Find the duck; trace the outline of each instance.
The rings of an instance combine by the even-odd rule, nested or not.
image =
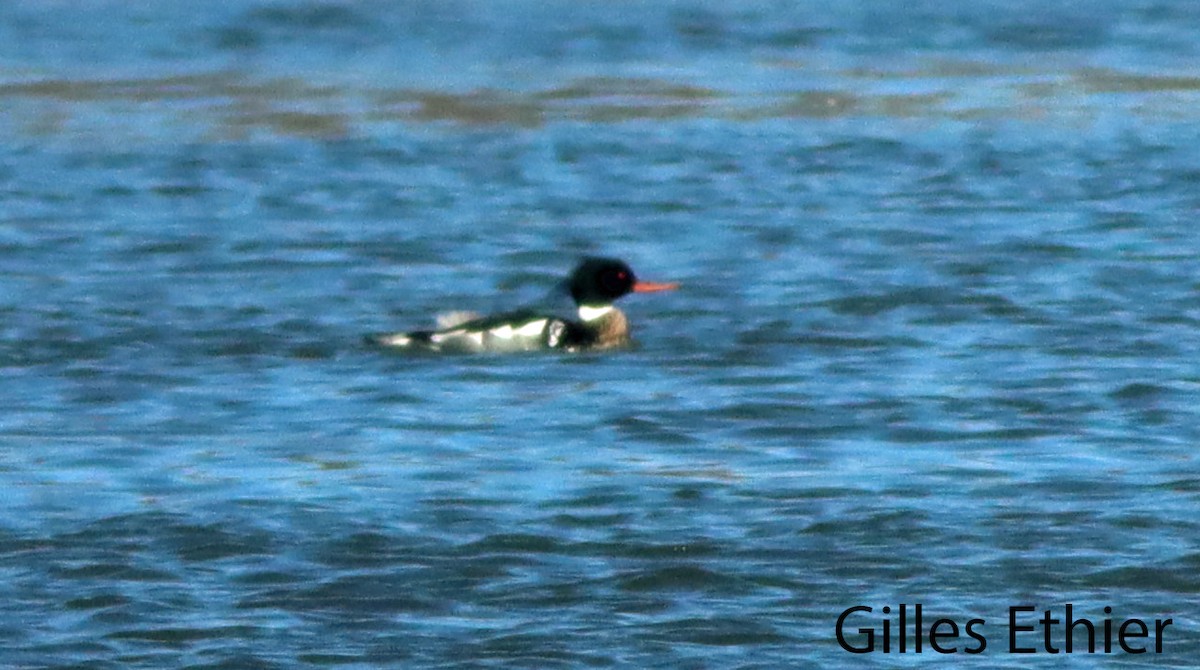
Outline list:
[[[566,286],[577,311],[573,318],[534,309],[523,309],[486,316],[470,312],[454,312],[442,315],[435,329],[366,335],[366,342],[379,347],[417,352],[446,353],[516,352],[521,351],[556,350],[572,352],[621,348],[631,344],[629,320],[623,312],[614,306],[615,301],[632,293],[653,293],[676,290],[680,284],[673,282],[648,282],[639,280],[628,264],[619,258],[585,257],[575,267],[566,280]]]

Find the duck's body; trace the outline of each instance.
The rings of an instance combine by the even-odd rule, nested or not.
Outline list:
[[[570,293],[577,306],[577,320],[530,309],[484,317],[459,313],[441,323],[438,329],[369,336],[367,341],[382,346],[418,351],[443,352],[508,352],[553,349],[573,351],[616,348],[630,344],[629,321],[623,313],[612,305],[613,301],[631,292],[649,292],[675,289],[676,285],[638,282],[628,265],[616,259],[587,258],[578,265],[569,279]]]

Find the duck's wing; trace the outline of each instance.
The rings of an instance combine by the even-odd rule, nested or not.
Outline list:
[[[437,352],[506,352],[556,348],[564,333],[574,332],[573,327],[559,317],[534,310],[518,310],[509,312],[466,320],[445,328],[371,336],[368,341],[377,345],[413,350]]]

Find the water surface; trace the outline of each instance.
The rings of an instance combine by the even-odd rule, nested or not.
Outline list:
[[[1197,641],[1198,355],[1200,124],[1199,15],[1189,2],[913,3],[881,10],[863,3],[424,3],[50,3],[19,0],[0,7],[0,369],[0,658],[11,667],[813,667],[914,665],[935,656],[849,655],[835,643],[834,622],[846,607],[923,603],[927,618],[986,619],[988,667],[1059,663],[1063,656],[1005,654],[1007,607],[1025,604],[1118,617],[1173,618],[1162,655],[1072,655],[1073,665],[1189,667]],[[623,256],[646,279],[682,281],[685,290],[626,301],[639,347],[604,356],[403,357],[361,346],[361,333],[427,325],[439,310],[501,308],[544,293],[585,253]]]

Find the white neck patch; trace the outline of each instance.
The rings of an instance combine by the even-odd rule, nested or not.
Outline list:
[[[578,306],[578,313],[581,319],[586,322],[594,321],[610,313],[613,309],[613,305],[607,305],[595,307],[583,305]]]

